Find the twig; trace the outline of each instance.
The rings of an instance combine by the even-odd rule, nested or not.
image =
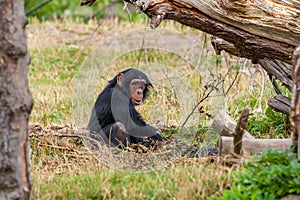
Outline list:
[[[26,11],[26,16],[30,15],[31,14],[37,10],[41,8],[51,2],[53,0],[47,0],[42,3],[36,6],[28,11]]]
[[[228,88],[225,93],[225,97],[227,95],[233,86],[237,79],[239,74],[239,73],[238,71],[235,75],[234,80],[233,80]]]
[[[90,44],[92,38],[95,34],[99,27],[102,25],[103,21],[102,19],[97,25],[97,26],[89,36],[88,35],[87,42],[83,48],[79,51],[78,52],[73,62],[73,64],[76,64],[80,57],[81,54],[82,56],[82,53]]]
[[[87,138],[87,136],[75,134],[66,134],[52,133],[53,134],[45,133],[40,133],[38,134],[30,134],[29,137],[38,137],[49,136],[64,137],[72,137],[83,138]]]
[[[106,13],[106,10],[109,8],[115,3],[119,2],[119,0],[112,0],[111,2],[103,7],[99,10],[96,11],[90,16],[85,17],[83,21],[86,22],[92,18],[92,19],[96,16],[103,12]]]
[[[262,78],[261,80],[262,82],[259,100],[259,109],[258,107],[257,112],[262,112],[262,107],[261,109],[262,105],[262,100],[264,92],[264,87],[265,83],[264,78],[264,73],[260,67],[256,70],[261,74],[261,78]]]
[[[128,8],[128,2],[123,1],[123,6],[124,4],[123,9],[124,10],[125,10],[129,16],[129,20],[131,26],[132,24],[132,16],[129,9]]]
[[[29,134],[29,137],[43,137],[48,136],[63,137],[77,138],[86,139],[90,141],[91,141],[98,143],[102,141],[100,141],[95,139],[89,136],[77,134],[67,134],[51,133],[53,134],[45,133],[42,133],[38,134]]]
[[[197,103],[192,110],[185,120],[183,124],[182,123],[181,128],[183,128],[189,119],[194,113],[197,107],[204,101],[208,98],[209,98],[211,93],[216,89],[219,84],[223,82],[223,80],[221,80],[214,86],[210,86],[211,88],[209,92],[202,98]],[[206,86],[205,89],[204,93],[206,92],[209,86]]]
[[[143,38],[139,53],[137,64],[137,67],[139,67],[140,62],[142,54],[142,52],[144,48],[146,35],[146,30],[147,20],[148,20],[146,17],[146,24],[144,28],[143,34]],[[145,52],[146,54],[146,51]]]
[[[172,89],[172,93],[174,94],[175,99],[178,99],[177,96],[174,85],[173,85],[168,76],[165,70],[165,69],[164,67],[163,72],[167,79]]]
[[[202,63],[204,52],[204,50],[206,45],[206,41],[205,39],[202,45],[202,47],[200,51],[200,55],[197,61],[197,63],[195,68],[191,74],[190,73],[190,78],[187,84],[186,85],[186,90],[185,88],[186,92],[188,90],[188,86],[190,85],[192,77],[193,77],[196,72],[196,70],[197,72],[199,68],[201,63]],[[199,41],[202,35],[200,36],[199,34]],[[205,34],[207,33],[202,33]]]
[[[275,77],[270,74],[269,75],[269,79],[270,79],[275,91],[277,95],[280,94],[282,94],[280,89],[275,79]]]

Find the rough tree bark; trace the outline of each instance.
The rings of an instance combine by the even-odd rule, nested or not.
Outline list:
[[[297,148],[298,156],[298,160],[300,160],[300,140],[299,136],[300,128],[300,45],[295,51],[293,57],[294,68],[293,73],[293,81],[294,79],[293,88],[293,94],[291,104],[290,118],[291,124],[292,139],[293,143],[294,144],[298,146]]]
[[[2,0],[0,3],[0,86],[0,199],[29,199],[31,190],[30,174],[29,170],[28,141],[28,122],[33,103],[31,95],[29,91],[27,73],[27,67],[30,61],[30,58],[27,51],[25,28],[27,21],[24,11],[24,0]]]

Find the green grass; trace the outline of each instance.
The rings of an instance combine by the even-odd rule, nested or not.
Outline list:
[[[53,122],[62,123],[67,120],[69,120],[68,116],[71,115],[72,102],[68,95],[72,95],[72,82],[77,70],[75,63],[73,63],[72,57],[74,57],[74,48],[70,45],[62,45],[54,49],[52,48],[46,48],[41,51],[36,50],[31,52],[32,60],[29,70],[29,77],[35,77],[30,79],[30,84],[31,90],[39,92],[33,92],[34,104],[34,108],[31,117],[31,121],[39,122],[44,125]],[[35,111],[39,111],[38,115]],[[66,96],[61,94],[66,93]],[[47,100],[42,99],[47,97]]]
[[[174,198],[179,199],[202,199],[206,196],[216,196],[220,194],[220,188],[229,184],[229,177],[230,170],[222,169],[214,164],[209,164],[198,163],[194,160],[195,163],[186,165],[182,163],[176,165],[176,167],[170,167],[160,171],[156,171],[145,173],[129,173],[125,171],[118,171],[111,169],[103,168],[99,168],[95,170],[82,172],[77,174],[73,172],[67,171],[59,175],[47,177],[47,182],[44,176],[34,175],[34,185],[39,185],[34,190],[35,194],[41,199],[129,199],[170,199]],[[219,182],[214,181],[219,179]],[[218,174],[214,172],[219,171]]]

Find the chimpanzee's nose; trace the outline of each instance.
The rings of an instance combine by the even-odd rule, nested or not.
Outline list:
[[[143,93],[143,91],[140,87],[138,90],[137,88],[137,93],[138,95],[142,95]]]

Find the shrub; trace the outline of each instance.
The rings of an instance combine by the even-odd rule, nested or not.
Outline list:
[[[233,173],[233,182],[230,190],[223,190],[221,199],[267,199],[278,199],[289,194],[300,194],[300,165],[295,154],[292,148],[285,151],[271,150],[267,150],[261,155],[255,158],[256,159],[252,162],[247,163],[242,171]]]
[[[288,116],[278,112],[276,112],[270,107],[269,106],[266,110],[265,114],[260,114],[262,115],[256,114],[257,115],[251,114],[249,118],[246,128],[250,133],[256,137],[260,138],[263,137],[280,138],[284,138],[289,137],[289,134],[290,124]]]

